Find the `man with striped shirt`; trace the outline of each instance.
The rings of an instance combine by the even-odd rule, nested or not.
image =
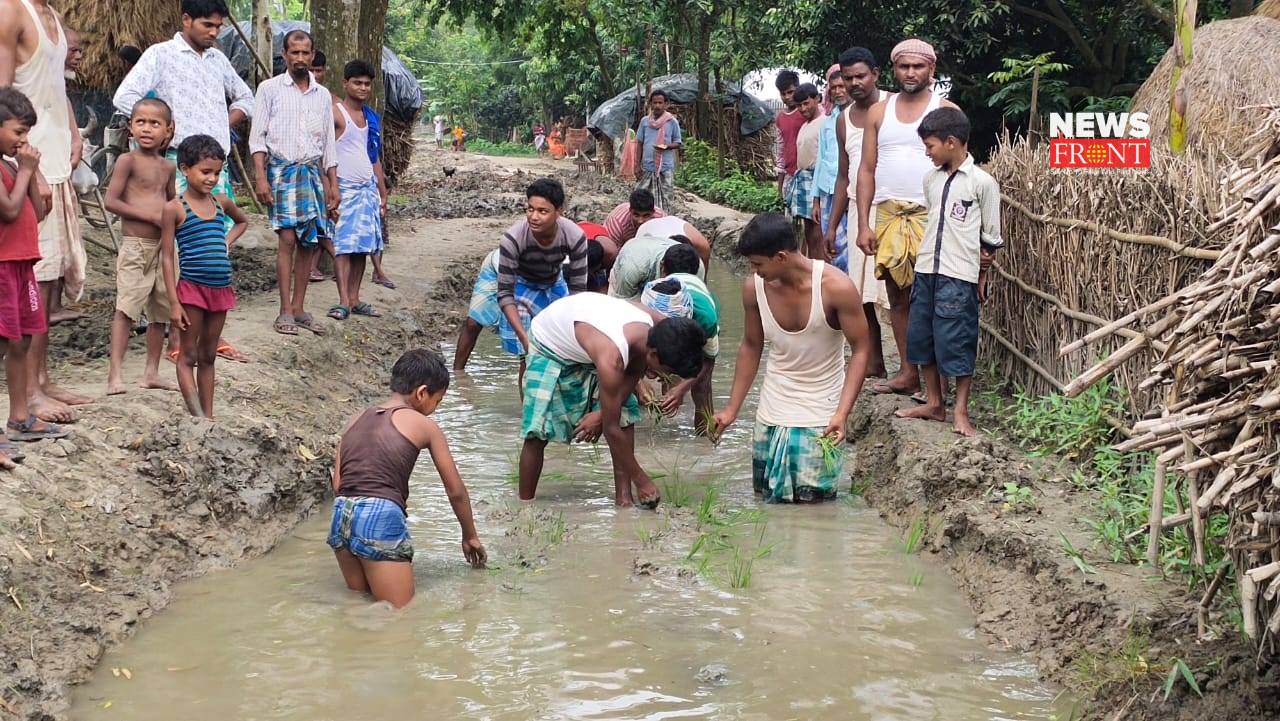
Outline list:
[[[558,181],[542,177],[527,188],[526,218],[513,225],[503,235],[493,264],[483,267],[474,287],[468,318],[461,329],[454,366],[455,370],[462,370],[482,328],[495,322],[505,351],[521,358],[521,375],[524,369],[524,357],[529,351],[528,331],[533,318],[553,301],[569,294],[587,291],[588,282],[588,241],[582,229],[561,215],[564,202],[564,189]]]

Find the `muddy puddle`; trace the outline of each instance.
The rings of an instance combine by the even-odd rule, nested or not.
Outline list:
[[[462,561],[456,523],[425,453],[413,486],[410,509],[419,596],[399,615],[347,593],[325,541],[327,513],[310,519],[267,557],[183,585],[170,606],[103,661],[91,680],[76,691],[72,718],[197,721],[378,718],[593,719],[1047,719],[1069,706],[1041,683],[1027,658],[990,648],[976,634],[972,615],[943,571],[923,561],[860,500],[844,499],[822,507],[761,507],[752,497],[749,472],[750,408],[717,448],[691,437],[692,413],[642,429],[636,440],[642,463],[661,479],[667,503],[658,514],[613,508],[607,449],[552,447],[537,502],[523,506],[514,501],[515,432],[519,416],[514,367],[490,333],[481,339],[467,378],[455,381],[440,416],[471,491],[493,568],[472,572]],[[712,285],[726,302],[725,359],[733,359],[741,324],[736,280],[721,266],[713,269]],[[717,369],[716,392],[724,398],[732,375],[727,361]],[[697,506],[709,487],[715,498],[700,525]]]

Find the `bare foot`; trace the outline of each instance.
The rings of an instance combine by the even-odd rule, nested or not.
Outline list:
[[[914,407],[896,410],[894,415],[901,418],[931,420],[945,422],[946,418],[945,406],[938,406],[923,405]]]
[[[76,420],[74,412],[67,406],[42,394],[34,394],[28,402],[29,411],[42,421],[56,423],[70,423]]]
[[[3,452],[0,452],[0,469],[8,470],[12,470],[16,468],[16,464],[12,458]]]
[[[661,493],[657,486],[648,477],[643,477],[642,479],[634,481],[636,496],[638,500],[637,505],[648,510],[653,510],[657,508],[661,499]]]
[[[51,398],[69,406],[92,404],[94,402],[92,398],[62,388],[51,383],[44,385],[44,393]]]
[[[139,384],[142,388],[149,389],[155,389],[171,391],[178,391],[179,387],[174,380],[169,380],[156,376],[148,378],[144,377]]]
[[[871,386],[871,390],[875,393],[880,394],[892,394],[909,395],[919,390],[919,377],[915,374],[911,374],[905,375],[900,372],[892,378],[887,381],[876,383]]]
[[[883,378],[887,377],[887,369],[882,365],[878,366],[867,368],[865,378]]]
[[[69,309],[63,308],[50,313],[48,323],[50,325],[55,325],[84,317],[82,313]]]
[[[977,430],[969,418],[967,412],[957,409],[954,416],[953,429],[954,432],[965,437],[973,437],[977,435]]]
[[[123,394],[126,392],[126,388],[122,378],[116,377],[112,377],[108,379],[106,395],[110,396]]]

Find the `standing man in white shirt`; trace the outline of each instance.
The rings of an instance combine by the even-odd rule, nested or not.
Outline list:
[[[233,153],[233,130],[253,114],[254,100],[249,87],[237,74],[227,57],[216,47],[219,30],[229,13],[225,0],[181,0],[181,29],[171,40],[148,47],[126,76],[114,95],[113,104],[118,112],[129,117],[136,102],[150,95],[166,102],[172,110],[175,133],[165,157],[176,163],[176,149],[182,140],[193,135],[207,135],[216,139],[229,158]],[[213,194],[234,198],[227,162],[213,190]],[[223,339],[217,348],[220,356],[241,362],[248,359]],[[186,177],[176,171],[177,193],[186,191]],[[175,337],[171,330],[170,356],[176,359]],[[233,222],[228,215],[223,224],[229,230]]]
[[[53,324],[79,315],[59,309],[62,296],[72,303],[80,298],[84,285],[86,257],[80,233],[77,197],[70,180],[72,170],[82,157],[82,142],[66,92],[65,70],[69,47],[67,31],[58,13],[44,0],[0,0],[0,86],[11,86],[29,99],[37,112],[37,122],[30,130],[29,143],[41,153],[39,172],[35,177],[44,208],[39,228],[40,259],[34,269],[47,322]],[[30,411],[46,422],[68,422],[75,419],[69,406],[90,403],[91,399],[52,384],[47,371],[48,333],[32,336],[29,367],[33,376],[28,385]]]
[[[256,196],[268,208],[271,223],[278,236],[277,273],[280,297],[280,312],[273,325],[276,331],[284,335],[296,335],[299,327],[324,336],[324,328],[304,307],[310,272],[321,234],[329,235],[326,223],[336,220],[339,203],[333,100],[328,90],[314,80],[310,70],[315,45],[311,34],[297,29],[285,35],[282,49],[287,72],[260,83],[255,101],[256,111],[250,133],[250,147],[255,168]]]

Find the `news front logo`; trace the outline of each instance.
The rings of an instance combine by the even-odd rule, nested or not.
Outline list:
[[[1147,169],[1150,164],[1150,127],[1148,113],[1052,113],[1050,117],[1050,167],[1056,169]]]

